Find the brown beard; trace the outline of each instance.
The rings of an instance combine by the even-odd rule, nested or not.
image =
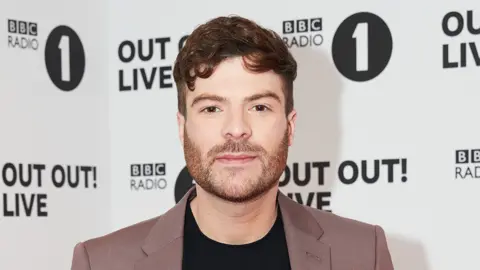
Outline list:
[[[190,174],[199,186],[207,192],[226,201],[237,203],[252,201],[264,194],[278,184],[280,177],[285,169],[288,156],[288,129],[285,130],[283,138],[273,153],[268,153],[263,147],[253,144],[248,141],[234,141],[230,140],[223,144],[215,146],[207,152],[205,159],[202,158],[202,154],[199,148],[189,137],[185,126],[184,143],[184,154],[188,170]],[[215,157],[223,153],[234,153],[236,152],[245,152],[257,154],[262,166],[262,171],[259,179],[248,179],[248,185],[242,194],[228,194],[228,182],[223,179],[216,179],[212,171],[212,167],[215,161]],[[232,171],[229,176],[234,176],[236,172]]]

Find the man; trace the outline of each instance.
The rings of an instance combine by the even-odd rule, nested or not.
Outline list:
[[[277,34],[241,17],[219,17],[199,26],[188,38],[175,63],[174,76],[178,91],[178,128],[188,170],[197,183],[172,209],[156,218],[128,227],[108,235],[80,243],[75,248],[71,270],[135,270],[190,269],[211,270],[221,269],[330,270],[394,270],[383,229],[379,226],[362,223],[298,204],[279,191],[278,184],[285,167],[289,148],[292,144],[295,128],[296,114],[293,104],[293,84],[297,68],[296,62],[281,39]]]

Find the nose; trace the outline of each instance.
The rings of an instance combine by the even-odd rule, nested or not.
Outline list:
[[[231,112],[225,120],[223,131],[223,136],[227,139],[239,140],[243,139],[247,139],[251,136],[252,132],[251,127],[248,120],[248,116],[243,112]]]

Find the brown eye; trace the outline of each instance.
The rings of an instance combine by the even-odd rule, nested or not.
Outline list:
[[[268,109],[269,108],[264,105],[256,105],[255,107],[254,105],[254,110],[259,111],[267,111]]]
[[[203,111],[209,113],[213,113],[218,111],[219,109],[217,107],[213,106],[208,106],[210,107],[207,107],[201,111]]]

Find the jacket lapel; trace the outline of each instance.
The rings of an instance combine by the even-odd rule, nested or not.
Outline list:
[[[175,239],[167,245],[157,250],[150,254],[146,258],[139,261],[135,264],[135,270],[182,270],[183,237]]]
[[[136,263],[134,269],[137,270],[182,270],[183,246],[184,225],[186,206],[195,188],[191,188],[181,200],[172,208],[159,218],[155,225],[154,225],[146,239],[142,249],[147,256]]]
[[[323,230],[315,219],[308,211],[305,207],[295,202],[279,191],[278,200],[284,226],[287,243],[290,262],[292,270],[331,270],[330,251],[330,247],[326,244],[321,242],[320,238],[323,234]],[[147,256],[136,263],[134,269],[137,270],[182,270],[184,221],[186,208],[188,202],[194,193],[196,188],[192,187],[186,194],[178,204],[161,216],[153,227],[142,248]]]
[[[279,191],[278,199],[285,231],[291,266],[292,270],[331,270],[330,250],[330,246],[320,241],[320,239],[323,234],[323,230],[315,219],[305,207],[295,202]]]

